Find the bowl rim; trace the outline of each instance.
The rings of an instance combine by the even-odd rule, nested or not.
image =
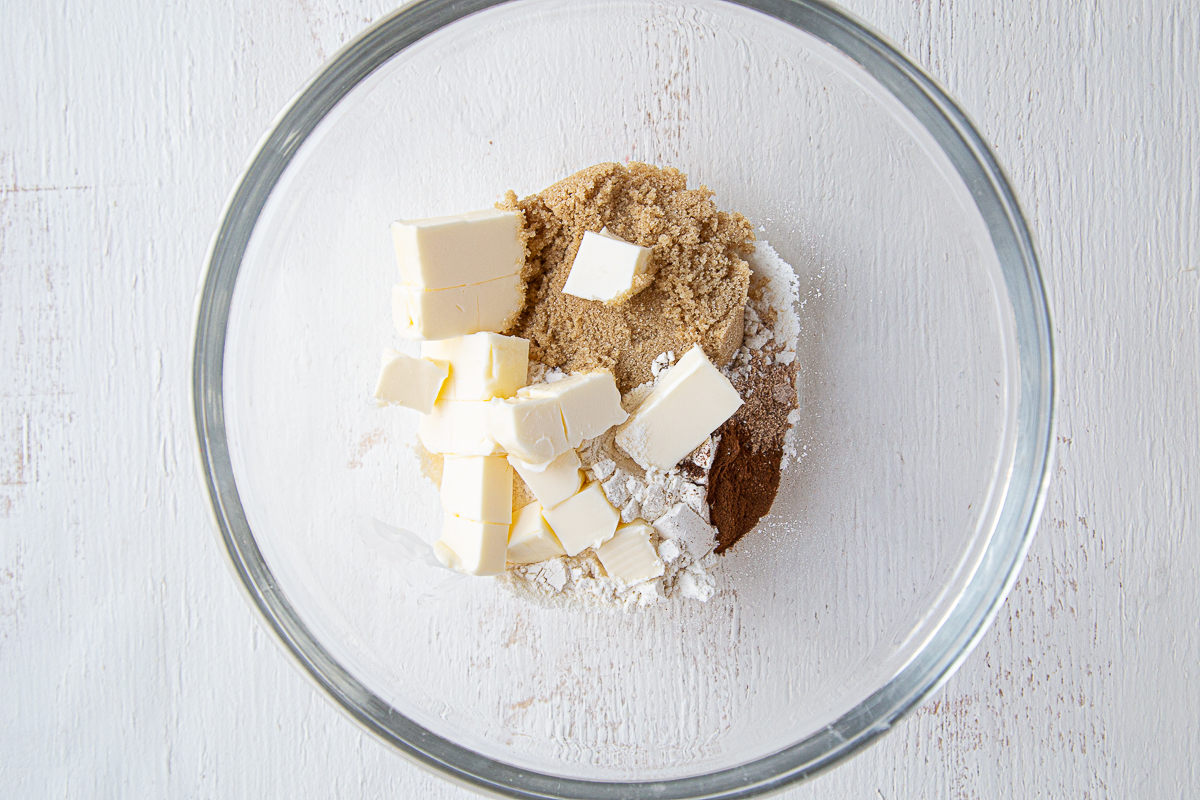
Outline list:
[[[641,798],[742,798],[778,791],[823,771],[872,743],[946,681],[978,643],[1012,587],[1032,541],[1045,500],[1054,453],[1056,365],[1049,306],[1030,232],[1006,177],[986,141],[938,83],[877,33],[844,11],[819,0],[718,0],[768,15],[823,40],[853,60],[897,98],[933,136],[964,181],[988,227],[1015,316],[1020,393],[1010,479],[991,538],[973,575],[925,645],[888,683],[825,728],[774,753],[742,765],[692,777],[640,782],[607,782],[573,779],[526,770],[477,754],[429,731],[390,707],[338,663],[301,620],[267,566],[242,507],[230,457],[222,396],[225,340],[236,280],[249,239],[272,190],[307,137],[345,95],[392,57],[432,33],[470,15],[514,0],[422,0],[386,15],[335,54],[283,108],[259,142],[229,196],[207,253],[194,313],[195,336],[191,372],[193,419],[200,473],[225,558],[252,609],[294,665],[346,717],[414,763],[466,788],[505,798]]]

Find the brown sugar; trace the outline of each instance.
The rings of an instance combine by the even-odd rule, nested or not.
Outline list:
[[[530,340],[530,358],[565,371],[611,370],[622,393],[650,380],[652,361],[663,352],[682,353],[698,342],[715,365],[725,366],[742,342],[744,312],[750,281],[750,269],[744,258],[754,251],[754,229],[741,214],[718,211],[706,186],[687,190],[686,176],[677,170],[633,162],[626,166],[610,162],[590,167],[520,201],[511,191],[499,207],[523,210],[529,234],[524,278],[527,286],[525,309],[509,333]],[[608,305],[567,295],[561,291],[585,232],[604,228],[623,239],[652,249],[647,286],[621,303]]]

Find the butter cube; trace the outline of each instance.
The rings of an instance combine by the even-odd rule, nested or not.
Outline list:
[[[512,522],[512,468],[503,456],[468,456],[447,454],[444,459],[443,473],[440,494],[442,506],[447,513],[471,520],[508,525]]]
[[[435,553],[443,564],[457,571],[474,575],[497,575],[505,572],[509,526],[505,524],[489,523],[467,519],[446,513],[443,525],[442,537],[434,546]]]
[[[449,372],[448,361],[422,358],[417,359],[393,350],[383,350],[380,372],[374,393],[374,397],[378,405],[399,405],[427,414],[431,412]]]
[[[666,472],[697,447],[741,406],[742,400],[730,382],[712,364],[696,344],[678,362],[661,375],[658,383],[616,435],[616,444],[644,468],[656,468]]]
[[[475,286],[470,286],[431,291],[413,285],[398,283],[393,286],[392,310],[394,327],[401,336],[410,340],[447,338],[479,331],[478,294]]]
[[[392,223],[392,235],[402,281],[393,288],[393,321],[398,333],[408,339],[438,340],[485,331],[504,331],[514,322],[524,302],[524,285],[520,276],[525,257],[521,212],[490,209],[458,215]]]
[[[525,384],[528,367],[529,341],[519,337],[510,337],[488,332],[481,332],[464,336],[422,343],[421,352],[422,358],[449,363],[449,377],[442,391],[441,400],[486,400],[496,397],[511,397]]]
[[[571,447],[578,447],[582,441],[598,436],[613,426],[625,422],[629,415],[621,407],[621,397],[611,373],[601,371],[583,374],[574,374],[553,383],[537,384],[525,387],[518,392],[519,396],[555,398],[559,401],[568,443]]]
[[[523,282],[519,274],[477,284],[431,291],[411,284],[395,284],[393,288],[393,320],[395,329],[402,337],[412,340],[437,340],[466,335],[482,331],[504,331],[515,322],[524,302]]]
[[[536,501],[520,509],[511,527],[508,541],[507,560],[514,563],[523,564],[536,563],[565,555],[565,551],[556,536],[544,519],[541,504]]]
[[[475,285],[478,313],[478,321],[476,330],[502,332],[510,328],[515,322],[524,304],[525,288],[520,273],[499,278]]]
[[[488,402],[488,431],[493,439],[508,453],[525,462],[534,466],[547,464],[569,449],[564,429],[560,407],[556,398],[518,397],[508,399],[494,399]]]
[[[620,519],[620,512],[609,503],[599,483],[591,483],[572,497],[551,508],[544,508],[542,514],[569,556],[574,556],[591,547],[595,547],[612,538]]]
[[[644,282],[636,280],[645,273],[650,260],[651,249],[624,241],[604,229],[601,233],[585,232],[562,292],[585,299],[615,304],[622,301],[644,287]]]
[[[422,416],[418,429],[418,436],[424,447],[432,453],[445,453],[482,456],[503,454],[503,450],[488,432],[488,403],[484,401],[443,401],[436,402],[430,414]]]
[[[403,283],[429,290],[436,290],[477,284],[520,273],[525,260],[525,245],[521,234],[522,216],[519,212],[487,209],[463,214],[425,219],[394,222],[391,227],[398,266]]]
[[[547,465],[530,465],[511,455],[507,456],[508,462],[517,472],[543,507],[550,508],[576,494],[582,485],[581,463],[576,452],[572,449],[559,456]]]
[[[651,534],[653,530],[645,521],[639,519],[630,523],[618,526],[614,536],[596,549],[596,553],[609,576],[631,583],[650,579],[664,575],[664,566],[651,543]]]

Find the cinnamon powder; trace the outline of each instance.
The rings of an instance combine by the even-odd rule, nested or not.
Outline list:
[[[766,365],[755,359],[747,371],[735,378],[734,384],[745,403],[722,427],[720,445],[710,473],[707,496],[712,522],[717,529],[717,553],[722,553],[744,536],[769,512],[779,487],[782,456],[789,412],[797,406],[794,384],[795,365]]]
[[[712,522],[717,529],[717,546],[714,551],[721,554],[750,531],[762,516],[769,512],[779,486],[782,448],[754,451],[750,445],[753,435],[744,423],[731,419],[722,429],[720,447],[709,478],[709,487],[707,495]]]

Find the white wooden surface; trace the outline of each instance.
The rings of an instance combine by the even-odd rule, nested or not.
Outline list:
[[[12,797],[469,797],[415,768],[358,732],[302,681],[258,628],[221,561],[193,469],[188,401],[191,307],[204,252],[224,199],[252,146],[288,97],[335,49],[389,9],[383,0],[273,0],[255,3],[110,2],[0,4],[0,646],[0,777]],[[1200,792],[1200,688],[1200,546],[1196,476],[1200,461],[1200,20],[1186,3],[853,1],[849,8],[897,43],[944,84],[993,143],[1028,214],[1042,255],[1060,349],[1059,459],[1041,528],[1016,588],[982,643],[947,686],[874,748],[786,797],[1185,797]]]

